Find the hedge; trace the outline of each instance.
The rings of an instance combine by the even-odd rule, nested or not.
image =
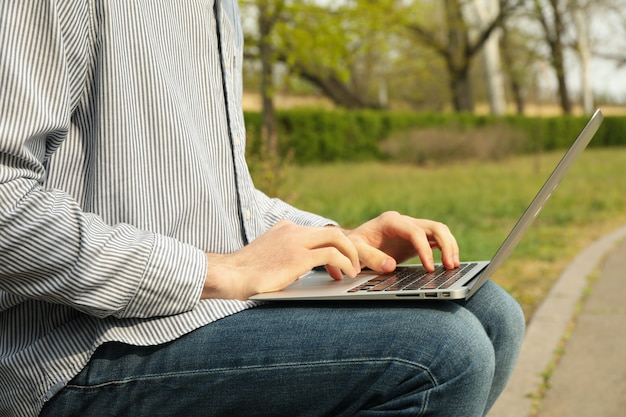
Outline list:
[[[383,158],[379,145],[383,140],[393,133],[409,129],[424,128],[435,128],[476,129],[498,124],[508,126],[524,133],[526,140],[522,150],[528,152],[539,149],[550,150],[567,148],[585,124],[588,118],[584,116],[529,117],[519,116],[476,116],[465,114],[429,114],[404,112],[329,110],[298,109],[294,110],[279,111],[277,115],[280,151],[282,156],[291,155],[296,163],[316,163],[334,161],[357,161],[379,159]],[[605,116],[603,124],[589,147],[626,146],[626,116]],[[261,154],[263,148],[260,132],[261,119],[259,113],[247,112],[245,116],[248,139],[248,152],[255,155]]]

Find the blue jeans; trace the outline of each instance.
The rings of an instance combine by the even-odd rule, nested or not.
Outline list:
[[[232,416],[484,416],[503,389],[516,363],[524,332],[524,318],[518,304],[494,283],[489,282],[467,302],[390,302],[276,303],[245,311],[210,324],[168,344],[151,347],[139,347],[110,342],[99,348],[86,368],[44,407],[42,416],[151,416]]]

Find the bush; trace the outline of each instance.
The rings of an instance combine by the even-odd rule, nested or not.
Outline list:
[[[483,160],[497,160],[519,152],[527,141],[526,135],[522,132],[504,124],[495,124],[487,126],[467,129],[437,127],[433,128],[413,128],[394,133],[381,142],[381,150],[394,161],[418,165],[423,165],[434,162],[465,160],[469,158],[477,158]]]
[[[303,164],[336,161],[356,161],[405,158],[422,161],[435,158],[437,154],[456,154],[465,149],[465,153],[481,158],[497,158],[512,152],[524,153],[568,148],[587,121],[587,117],[567,116],[542,118],[517,116],[476,116],[465,114],[436,114],[401,112],[298,109],[278,112],[277,117],[281,157],[292,156],[295,163]],[[626,145],[626,116],[606,117],[590,147]],[[246,113],[245,117],[248,134],[248,152],[253,156],[259,156],[263,149],[260,131],[261,118],[258,113]]]

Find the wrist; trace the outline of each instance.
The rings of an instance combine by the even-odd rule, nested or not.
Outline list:
[[[247,299],[245,292],[242,287],[241,282],[235,278],[235,268],[228,266],[228,255],[209,253],[205,253],[207,261],[207,269],[204,286],[201,295],[201,299]]]

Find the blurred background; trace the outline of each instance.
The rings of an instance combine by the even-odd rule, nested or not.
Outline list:
[[[518,299],[529,322],[565,268],[587,246],[626,222],[626,0],[239,0],[246,39],[244,54],[244,104],[249,165],[257,187],[297,206],[333,218],[346,227],[355,226],[389,209],[445,222],[453,230],[461,248],[462,260],[490,258],[596,107],[606,115],[602,127],[508,261],[492,278]],[[533,402],[533,417],[539,411],[554,368],[543,371],[537,392],[524,392],[521,397]],[[597,274],[590,278],[585,294],[591,293]],[[558,363],[564,349],[558,348],[552,363]],[[615,389],[626,393],[623,380]],[[606,409],[592,406],[598,416]]]
[[[621,173],[626,163],[626,0],[334,0],[240,0],[245,32],[244,97],[249,165],[257,187],[299,207],[326,215],[351,228],[389,209],[443,221],[453,229],[466,259],[489,259],[594,110],[600,107],[606,116],[603,126],[570,174],[535,226],[495,278],[521,302],[528,320],[569,260],[593,239],[626,222],[626,177]]]
[[[589,112],[598,104],[607,108],[626,104],[626,2],[622,0],[448,0],[441,1],[375,0],[242,0],[240,5],[245,24],[246,38],[245,82],[249,108],[259,109],[273,99],[276,106],[309,105],[329,105],[353,109],[371,108],[503,114],[543,114]]]

